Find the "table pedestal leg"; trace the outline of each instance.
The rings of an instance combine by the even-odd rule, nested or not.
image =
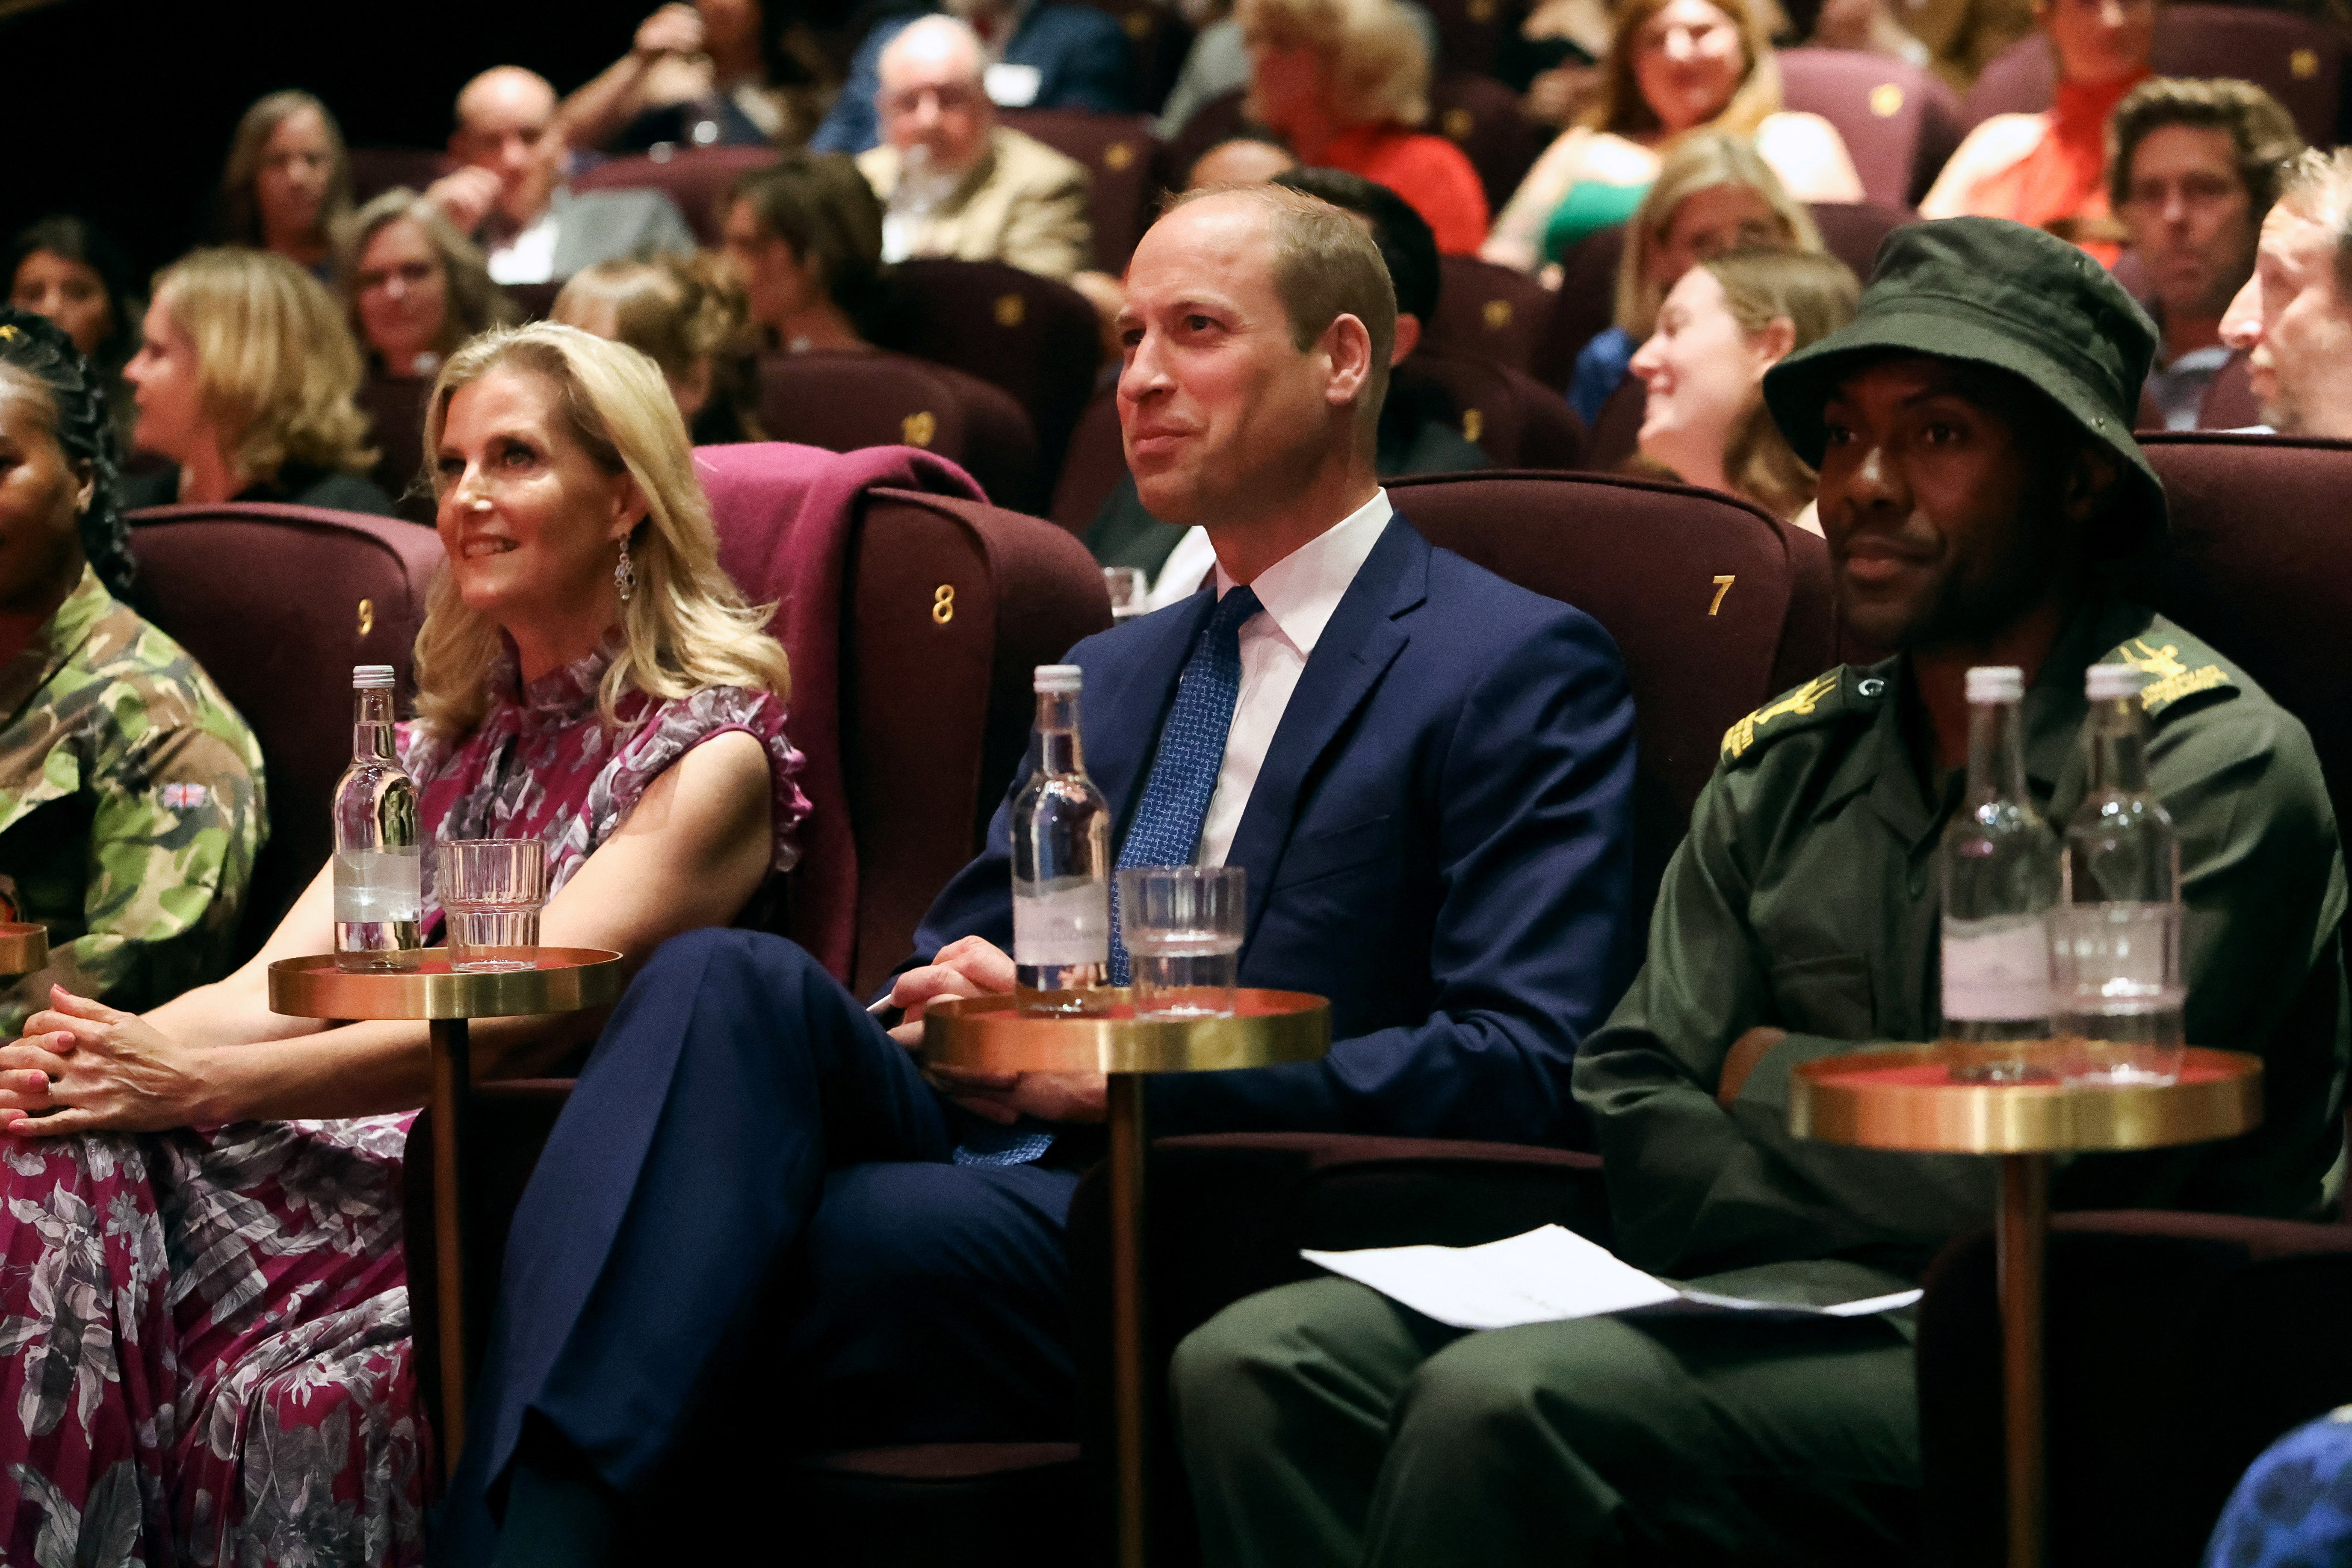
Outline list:
[[[469,1034],[466,1019],[447,1019],[430,1022],[432,1078],[430,1106],[434,1121],[434,1239],[437,1275],[440,1379],[443,1423],[439,1436],[445,1479],[454,1476],[464,1435],[467,1375],[466,1258],[460,1185],[461,1151],[465,1129],[464,1107],[469,1078]]]
[[[2044,1267],[2048,1226],[2049,1158],[2039,1153],[2002,1156],[2001,1204],[1996,1249],[2002,1331],[2007,1464],[2009,1568],[2042,1568],[2046,1548],[2046,1486],[2043,1343]]]
[[[1146,1203],[1145,1178],[1148,1138],[1143,1108],[1143,1074],[1111,1073],[1108,1082],[1117,1485],[1118,1568],[1144,1568],[1149,1553],[1147,1492],[1150,1431],[1146,1366],[1144,1276]]]

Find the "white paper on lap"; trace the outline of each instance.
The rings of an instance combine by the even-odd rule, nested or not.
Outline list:
[[[1679,1288],[1623,1263],[1606,1249],[1559,1226],[1546,1226],[1520,1236],[1469,1248],[1426,1245],[1340,1252],[1301,1251],[1307,1260],[1373,1289],[1444,1324],[1469,1330],[1487,1330],[1632,1311],[1677,1315],[1735,1315],[1764,1319],[1850,1318],[1899,1310],[1921,1299],[1917,1289],[1823,1307],[1747,1300]]]

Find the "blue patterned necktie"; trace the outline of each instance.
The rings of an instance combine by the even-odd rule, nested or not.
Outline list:
[[[1118,854],[1118,868],[1181,866],[1192,862],[1216,786],[1241,681],[1238,629],[1262,606],[1251,588],[1236,585],[1219,601],[1180,676],[1179,688],[1163,729],[1143,797]],[[1123,941],[1114,879],[1110,960],[1110,983],[1122,986],[1129,983],[1129,958]]]

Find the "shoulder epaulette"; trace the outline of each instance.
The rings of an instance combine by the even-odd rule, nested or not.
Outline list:
[[[2236,679],[2204,649],[2195,645],[2176,640],[2155,642],[2146,638],[2133,638],[2108,652],[2101,662],[2124,663],[2145,672],[2153,679],[2139,693],[2144,710],[2153,721],[2189,698],[2217,691],[2234,695],[2238,689]]]
[[[1819,676],[1768,703],[1738,721],[1724,733],[1720,760],[1727,764],[1736,763],[1767,742],[1804,729],[1814,728],[1853,714],[1874,714],[1889,684],[1882,676],[1843,665]]]

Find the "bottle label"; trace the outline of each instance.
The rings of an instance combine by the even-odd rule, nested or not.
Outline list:
[[[1019,965],[1078,965],[1108,963],[1110,929],[1108,884],[1100,880],[1073,878],[1039,884],[1017,884],[1013,900],[1013,960]],[[1023,891],[1025,887],[1041,888],[1037,892]]]
[[[422,856],[419,847],[337,850],[334,858],[334,919],[339,922],[416,921],[421,912],[420,880]]]
[[[2042,917],[2009,918],[1980,921],[1945,920],[1942,940],[1942,1015],[1948,1021],[2004,1021],[2048,1017],[2052,1006],[2049,937]]]

